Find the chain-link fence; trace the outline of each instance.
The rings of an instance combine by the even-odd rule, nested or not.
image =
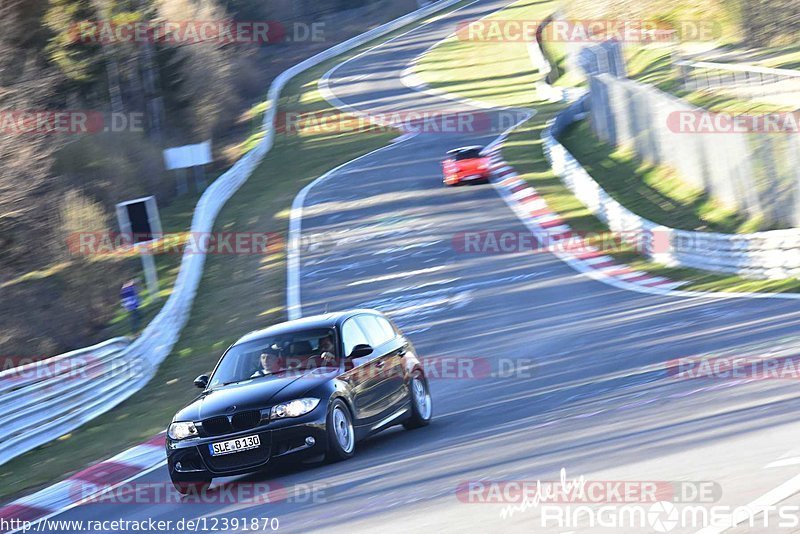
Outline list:
[[[720,92],[746,100],[769,100],[778,103],[792,103],[796,108],[800,103],[800,70],[768,68],[755,65],[744,65],[713,62],[695,62],[683,60],[675,63],[680,70],[684,89],[690,92],[699,90]]]

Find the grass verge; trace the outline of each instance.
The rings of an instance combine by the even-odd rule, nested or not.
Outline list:
[[[680,229],[708,231],[727,233],[746,233],[769,229],[760,218],[753,218],[716,202],[702,190],[686,184],[675,171],[666,167],[649,165],[639,162],[632,153],[606,144],[597,139],[587,121],[580,121],[569,128],[561,137],[560,141],[602,187],[616,200],[637,214],[659,224]]]
[[[140,309],[142,315],[141,328],[147,325],[159,311],[171,293],[180,268],[181,256],[177,254],[159,254],[154,257],[159,283],[159,289],[157,295],[150,295],[146,290],[143,274],[139,276],[140,281],[138,287],[143,297]],[[200,198],[200,194],[193,193],[172,201],[168,207],[159,210],[163,231],[168,233],[189,231],[195,206]],[[107,338],[132,334],[127,313],[120,306],[104,331],[103,336]],[[135,272],[141,273],[141,261],[137,256],[125,260],[135,264]]]
[[[431,86],[459,94],[463,96],[504,106],[534,107],[538,114],[510,135],[504,147],[504,157],[519,173],[520,178],[530,183],[556,212],[578,232],[607,232],[608,228],[579,201],[553,172],[543,153],[541,135],[547,123],[563,108],[563,104],[554,104],[536,101],[533,86],[539,75],[532,71],[526,47],[520,43],[463,41],[450,38],[432,49],[420,63],[419,74]],[[663,214],[675,209],[691,216],[691,220],[681,223],[688,227],[729,228],[747,230],[760,223],[734,216],[690,191],[675,191],[673,182],[649,186],[642,184],[649,170],[623,161],[620,167],[603,155],[603,148],[588,137],[581,146],[583,163],[597,167],[607,165],[603,175],[619,182],[625,195],[633,195],[631,188],[640,188],[636,196],[651,216],[656,209],[665,209],[658,204],[665,195],[671,201]],[[800,292],[800,281],[794,279],[769,281],[754,280],[693,269],[673,268],[652,262],[633,251],[623,250],[609,254],[619,261],[626,262],[633,268],[688,283],[681,289],[703,291],[740,292]],[[499,20],[518,19],[541,20],[557,8],[555,2],[523,0],[492,16]],[[487,71],[501,74],[499,83],[492,77],[486,76]],[[659,172],[651,170],[650,181],[659,176]],[[642,194],[642,187],[648,187],[647,195]],[[590,157],[597,158],[594,162],[586,160]],[[660,196],[650,198],[652,192]]]

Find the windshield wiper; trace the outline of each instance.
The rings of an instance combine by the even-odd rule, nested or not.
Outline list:
[[[275,372],[271,372],[257,376],[252,376],[238,380],[227,382],[220,384],[220,386],[225,386],[240,383],[248,380],[252,380],[266,377],[275,376],[290,371],[287,369],[281,369]]]
[[[224,386],[225,386],[239,383],[247,379],[241,379],[243,380],[239,380],[228,382],[226,382],[219,385]]]

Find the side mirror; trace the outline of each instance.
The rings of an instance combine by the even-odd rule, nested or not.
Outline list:
[[[371,346],[367,344],[357,344],[353,349],[348,358],[351,359],[364,357],[372,354],[373,350]]]
[[[209,380],[209,376],[207,375],[199,375],[194,381],[194,385],[198,388],[202,389],[206,389],[208,386]]]

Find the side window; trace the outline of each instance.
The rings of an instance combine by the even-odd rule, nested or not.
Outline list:
[[[369,340],[356,322],[355,318],[346,320],[342,327],[342,334],[344,349],[344,357],[348,356],[356,345],[363,344],[370,344]]]
[[[379,317],[371,315],[359,315],[356,318],[369,339],[369,342],[372,347],[377,347],[389,341],[394,337],[394,333],[386,330],[379,320]]]
[[[384,317],[376,316],[376,319],[380,326],[382,328],[387,339],[388,340],[394,339],[397,335],[394,328],[390,322],[386,319]]]

